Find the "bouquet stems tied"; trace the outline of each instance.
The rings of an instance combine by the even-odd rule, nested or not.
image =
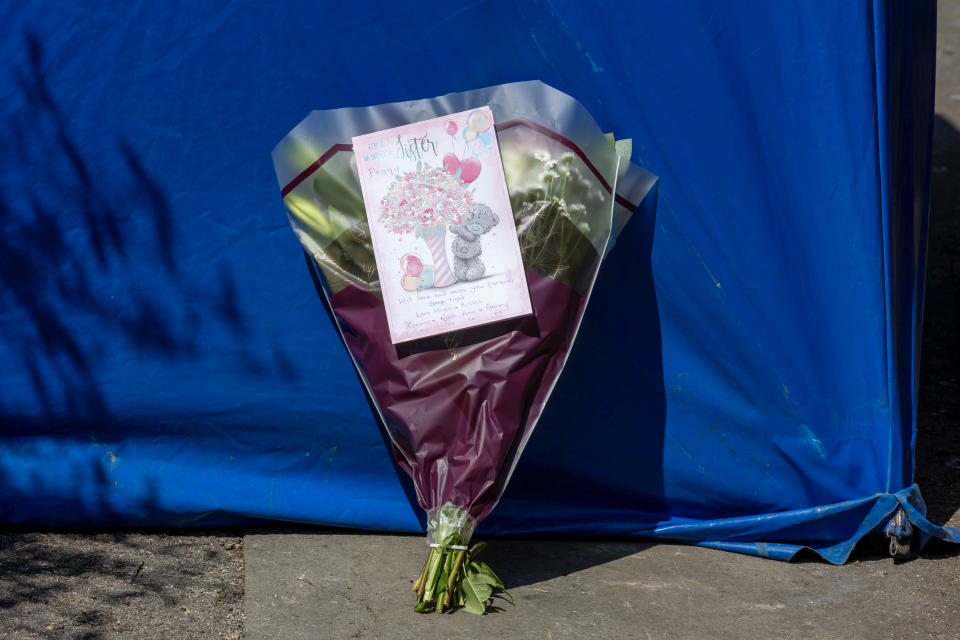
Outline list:
[[[501,580],[486,563],[477,561],[476,557],[487,545],[482,541],[467,548],[460,548],[459,534],[454,534],[430,549],[426,563],[420,575],[413,583],[413,589],[417,594],[416,611],[422,613],[441,613],[461,607],[468,612],[481,615],[486,612],[487,605],[495,589],[501,591],[511,604],[515,603]]]
[[[429,524],[431,544],[425,565],[412,586],[418,597],[414,610],[421,613],[437,612],[441,613],[461,607],[468,612],[481,615],[486,612],[487,605],[495,589],[502,591],[512,605],[513,600],[503,583],[487,564],[475,559],[486,546],[484,541],[467,546],[473,527],[473,521],[464,511],[448,503],[441,508]]]

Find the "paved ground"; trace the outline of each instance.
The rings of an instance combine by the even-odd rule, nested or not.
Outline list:
[[[0,640],[120,640],[193,639],[236,640],[242,636],[243,558],[243,539],[238,531],[214,532],[30,532],[9,530],[0,532]]]
[[[687,546],[620,542],[496,541],[490,546],[488,559],[509,585],[518,606],[500,603],[496,611],[481,618],[462,612],[444,615],[414,613],[410,581],[418,573],[426,545],[420,537],[295,532],[246,535],[247,578],[245,607],[247,640],[312,640],[318,638],[518,638],[606,638],[743,640],[757,638],[814,639],[960,638],[960,555],[934,555],[897,565],[887,556],[861,554],[855,562],[839,568],[814,560],[784,563]]]

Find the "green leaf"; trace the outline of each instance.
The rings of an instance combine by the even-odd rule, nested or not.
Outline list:
[[[488,585],[492,587],[499,587],[499,580],[496,578],[487,574],[480,573],[469,577],[477,582],[481,582]]]
[[[465,598],[465,604],[464,609],[469,612],[474,614],[483,615],[486,610],[486,604],[492,593],[492,587],[482,580],[477,579],[477,575],[470,575],[463,582]]]
[[[475,598],[466,595],[464,596],[463,607],[464,611],[478,615],[483,615],[485,612],[486,606],[480,602]]]
[[[500,589],[505,595],[511,604],[515,604],[511,594],[510,594],[501,580],[485,562],[479,562],[480,570],[480,575],[493,580],[492,585]]]
[[[422,613],[430,613],[434,611],[435,607],[434,603],[427,603],[419,600],[415,606],[415,612]]]
[[[487,546],[487,542],[478,542],[472,546],[469,550],[469,554],[471,559],[475,557],[481,553]]]
[[[490,577],[496,582],[492,583],[499,588],[505,590],[505,587],[503,583],[490,567],[490,566],[483,562],[479,562],[479,573]]]

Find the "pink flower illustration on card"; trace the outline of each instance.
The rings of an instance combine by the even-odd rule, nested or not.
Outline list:
[[[379,221],[389,230],[396,234],[413,234],[427,243],[434,261],[435,275],[433,286],[443,287],[454,283],[455,279],[446,256],[446,232],[448,225],[460,223],[462,217],[468,210],[473,201],[472,194],[467,190],[461,178],[444,170],[420,163],[414,171],[407,171],[392,182],[387,192],[381,199]]]

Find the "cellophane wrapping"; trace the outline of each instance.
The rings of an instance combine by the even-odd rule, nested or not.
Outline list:
[[[540,82],[521,82],[415,101],[313,112],[277,145],[273,157],[290,223],[305,250],[332,317],[392,445],[395,460],[413,480],[419,504],[428,514],[428,540],[434,545],[467,546],[476,525],[496,506],[570,353],[603,257],[655,181],[653,176],[629,162],[629,143],[604,134],[580,102]],[[351,137],[483,106],[491,106],[534,315],[395,345],[390,339],[355,158],[349,142]],[[436,533],[439,523],[458,519],[455,539]],[[452,604],[467,602],[455,592]]]

